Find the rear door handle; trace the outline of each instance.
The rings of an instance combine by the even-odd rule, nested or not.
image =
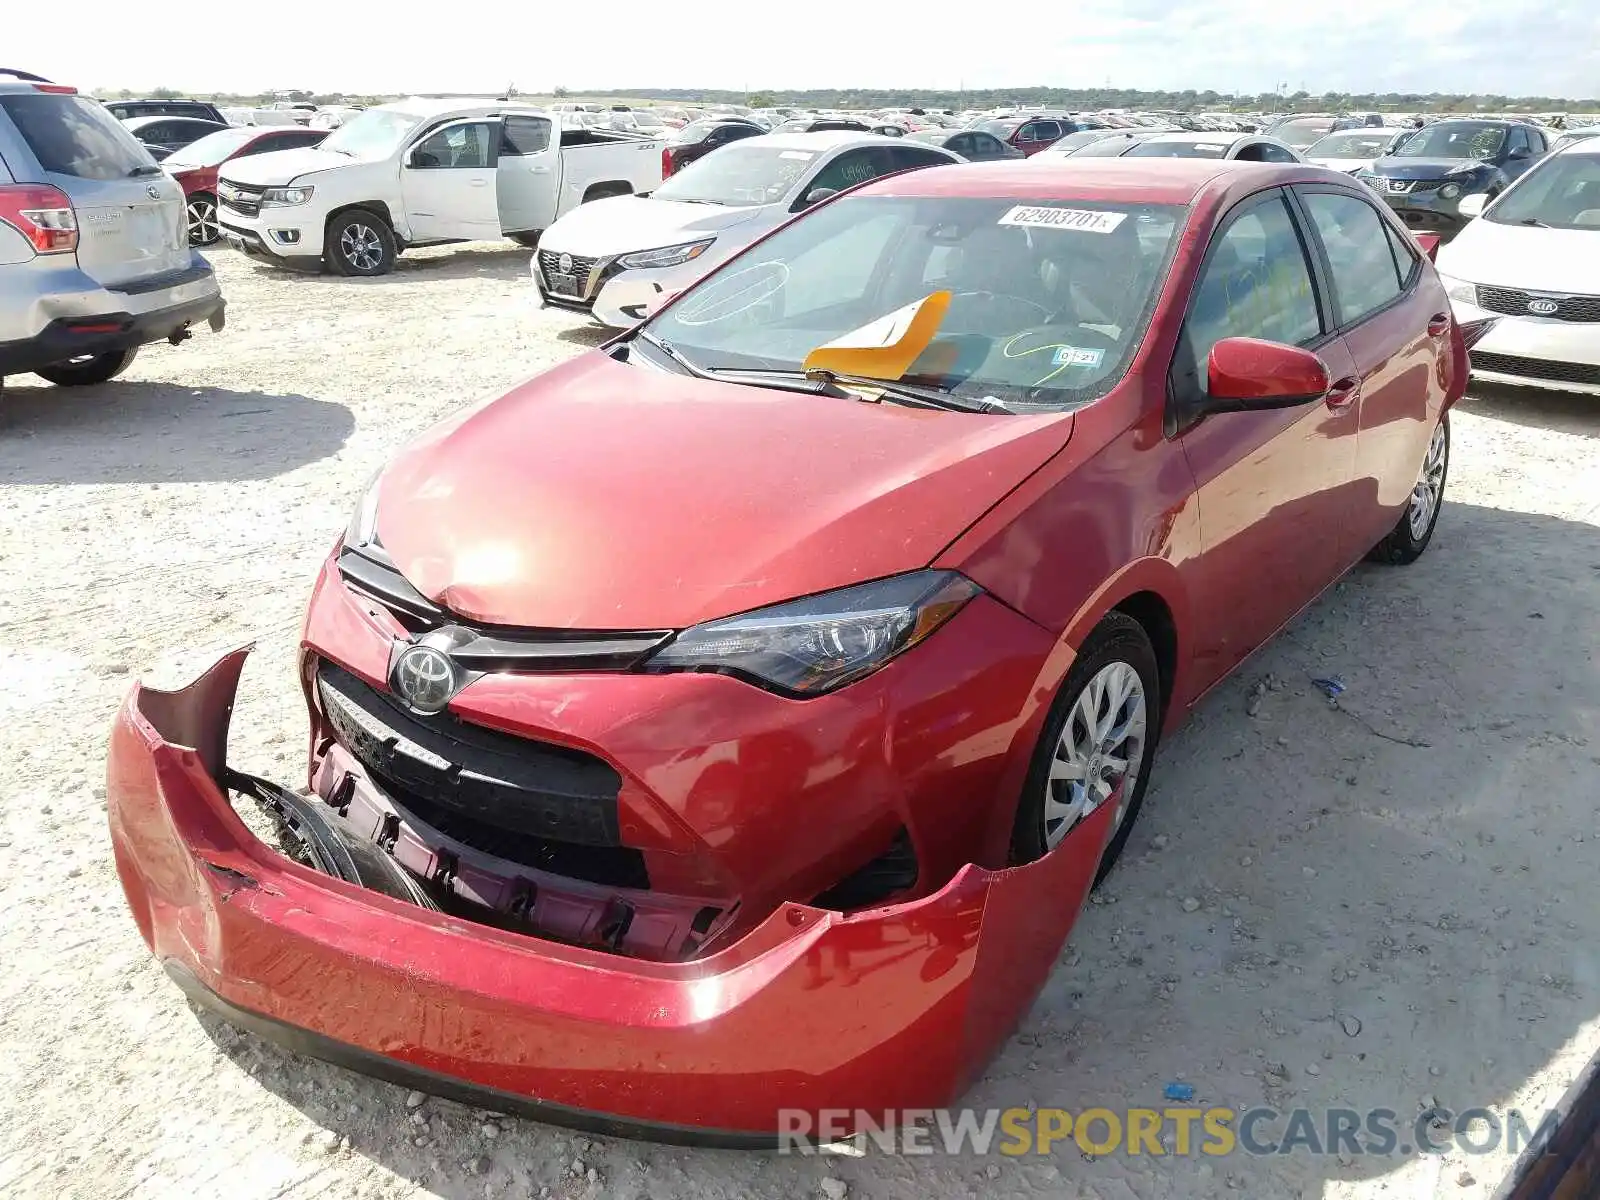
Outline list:
[[[1451,327],[1452,319],[1450,313],[1438,313],[1431,318],[1427,327],[1428,334],[1433,337],[1441,337],[1448,333]]]
[[[1330,409],[1341,410],[1353,404],[1360,394],[1360,379],[1355,377],[1346,377],[1335,382],[1330,388],[1325,398],[1325,404]]]
[[[473,179],[469,181],[471,187],[484,187],[488,186],[488,180],[482,179]]]

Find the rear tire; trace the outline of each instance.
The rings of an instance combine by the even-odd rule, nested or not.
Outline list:
[[[369,210],[358,208],[339,213],[328,223],[324,255],[325,262],[335,273],[349,277],[372,277],[386,274],[392,271],[396,256],[396,245],[393,233],[386,221]]]
[[[1450,436],[1448,414],[1444,413],[1433,433],[1414,490],[1397,524],[1366,556],[1369,560],[1390,565],[1409,565],[1420,557],[1431,541],[1442,507],[1449,465]]]
[[[1109,873],[1125,846],[1141,806],[1149,778],[1163,710],[1158,663],[1148,636],[1138,622],[1122,612],[1111,612],[1085,640],[1047,718],[1024,787],[1014,826],[1011,853],[1013,863],[1026,863],[1041,857],[1070,835],[1072,829],[1112,796],[1094,793],[1093,784],[1114,774],[1117,762],[1127,763],[1119,777],[1121,811],[1096,873],[1096,885]]]
[[[34,373],[49,382],[61,387],[94,385],[106,382],[122,373],[137,355],[138,347],[68,360],[37,369]]]
[[[186,207],[189,246],[209,246],[219,241],[221,237],[216,198],[208,193],[196,193],[188,198]]]

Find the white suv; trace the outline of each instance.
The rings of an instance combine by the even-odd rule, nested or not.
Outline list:
[[[104,106],[72,89],[20,72],[0,71],[0,376],[31,371],[58,385],[103,383],[125,369],[141,345],[159,341],[182,342],[198,322],[222,329],[225,303],[210,264],[189,246],[184,193]]]

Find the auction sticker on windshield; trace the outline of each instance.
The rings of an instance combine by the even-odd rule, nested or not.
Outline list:
[[[1126,219],[1127,213],[1047,207],[1016,206],[999,219],[998,225],[1071,229],[1085,232],[1111,233]]]

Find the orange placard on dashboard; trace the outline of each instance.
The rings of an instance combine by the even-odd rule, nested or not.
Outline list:
[[[903,376],[933,339],[951,302],[952,293],[946,290],[931,294],[813,349],[802,364],[804,370],[821,369],[885,380],[895,380]]]

